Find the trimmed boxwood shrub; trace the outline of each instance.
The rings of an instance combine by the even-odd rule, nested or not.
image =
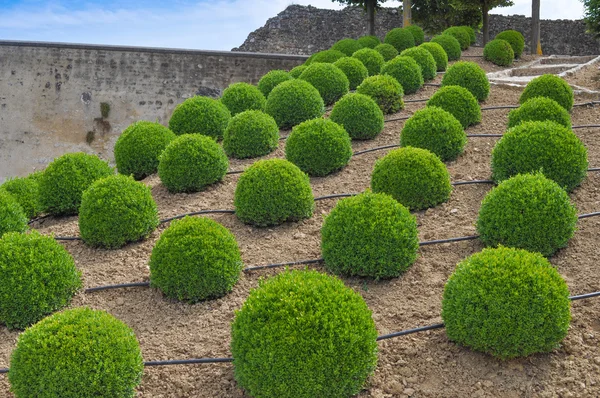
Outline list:
[[[281,70],[271,70],[261,77],[258,83],[257,88],[261,91],[265,98],[267,98],[272,90],[281,83],[293,79],[293,78],[288,72]],[[307,65],[308,61],[304,64]]]
[[[413,58],[421,68],[422,75],[425,80],[429,80],[433,79],[436,75],[437,66],[435,60],[432,55],[429,51],[421,47],[415,47],[413,48],[407,49],[401,52],[400,56],[405,56]]]
[[[97,181],[84,192],[79,217],[79,227],[82,239],[87,244],[111,249],[118,248],[129,242],[139,241],[149,235],[159,225],[158,211],[149,187],[140,182],[136,182],[133,178],[121,175],[114,175]]]
[[[186,217],[181,220],[176,220],[163,232],[153,248],[150,260],[150,285],[159,288],[167,297],[192,303],[208,299],[221,297],[230,292],[239,279],[243,265],[240,252],[234,235],[225,227],[213,220],[206,218]]]
[[[504,181],[486,195],[482,202],[477,223],[477,230],[483,243],[489,246],[496,246],[501,245],[519,248],[541,253],[546,256],[552,255],[559,249],[567,246],[569,240],[574,234],[578,218],[576,208],[571,204],[567,192],[555,182],[544,177],[540,172],[536,174],[519,174]]]
[[[343,72],[346,76],[349,82],[349,90],[355,90],[357,86],[361,84],[364,79],[368,77],[368,70],[361,61],[356,58],[350,57],[346,57],[340,59],[333,64]]]
[[[385,156],[376,161],[371,178],[371,187],[375,193],[381,192],[390,195],[400,203],[411,210],[420,210],[435,206],[448,200],[452,190],[449,173],[444,164],[436,155],[425,149],[405,147],[391,151]]]
[[[237,383],[251,396],[269,398],[306,398],[313,397],[346,398],[358,393],[374,370],[377,362],[377,331],[369,310],[363,298],[337,278],[314,271],[287,271],[269,279],[253,290],[233,321],[231,350],[234,360],[234,373]]]
[[[448,35],[439,35],[432,38],[431,41],[433,43],[437,43],[443,47],[447,55],[449,61],[455,61],[460,59],[461,55],[461,48],[460,44],[458,40],[452,36]]]
[[[352,150],[350,137],[343,127],[332,121],[327,119],[318,118],[304,122],[294,127],[286,141],[285,150],[286,159],[296,165],[304,172],[312,176],[325,176],[346,166],[352,155]]]
[[[472,45],[476,44],[476,34],[474,28],[470,26],[460,26],[468,33],[470,40],[470,45]]]
[[[161,156],[158,170],[158,174],[162,183],[171,193],[186,192],[195,192],[203,190],[206,186],[222,180],[226,173],[229,166],[227,157],[222,147],[209,137],[189,134],[179,137],[169,144]]]
[[[376,279],[397,277],[409,268],[416,259],[419,246],[416,218],[410,214],[409,210],[388,195],[372,193],[368,191],[354,197],[340,200],[325,220],[321,232],[322,239],[321,246],[326,268],[337,274],[371,277]]]
[[[440,44],[432,42],[425,42],[427,43],[422,43],[419,47],[426,49],[433,57],[435,61],[436,65],[436,69],[438,72],[445,71],[448,65],[448,57],[444,49]]]
[[[385,62],[382,55],[377,51],[373,49],[368,48],[364,48],[359,50],[351,56],[359,60],[364,64],[367,69],[370,76],[379,75],[381,68]]]
[[[423,29],[416,25],[410,25],[404,29],[408,30],[411,34],[412,34],[415,42],[415,45],[418,46],[424,42],[425,41],[425,37]]]
[[[449,339],[474,350],[484,352],[501,359],[507,359],[525,356],[535,353],[548,352],[558,347],[560,341],[566,337],[571,317],[568,287],[556,269],[540,254],[509,248],[485,249],[460,262],[445,286],[442,305],[442,317]]]
[[[256,86],[243,82],[239,82],[230,85],[224,90],[220,101],[228,108],[232,116],[247,110],[264,110],[266,103],[266,99],[262,92]]]
[[[73,296],[82,285],[81,274],[76,268],[74,260],[64,247],[58,243],[50,236],[43,236],[35,230],[28,234],[13,232],[5,234],[0,241],[0,304],[0,323],[4,324],[10,329],[16,328],[23,329],[40,320],[45,316],[69,304]]]
[[[132,124],[124,130],[117,140],[114,147],[114,154],[118,172],[125,175],[132,175],[136,180],[140,180],[156,172],[157,170],[160,156],[166,147],[177,136],[170,130],[161,124],[147,121],[139,121]]]
[[[402,98],[404,93],[400,84],[396,79],[388,75],[376,75],[365,79],[361,85],[357,87],[356,93],[366,95],[372,98],[379,106],[383,113],[394,113],[405,107]]]
[[[441,84],[442,87],[456,85],[466,88],[473,94],[478,101],[483,101],[489,97],[490,85],[486,73],[478,64],[471,62],[459,61],[448,68],[442,79]]]
[[[242,159],[262,156],[272,152],[277,148],[279,140],[279,129],[274,119],[263,112],[255,110],[250,110],[238,114],[233,117],[224,133],[223,148],[226,154],[231,157]]]
[[[573,108],[574,98],[573,90],[565,80],[555,75],[550,74],[546,74],[535,78],[528,83],[519,99],[519,103],[523,104],[531,98],[538,97],[544,97],[553,99],[569,112]]]
[[[578,137],[570,129],[550,121],[534,121],[530,122],[524,122],[513,128],[509,129],[497,143],[492,152],[492,177],[496,182],[500,182],[515,175],[540,171],[548,178],[552,179],[569,192],[579,185],[587,175],[588,162],[587,157],[587,150]]]
[[[342,52],[347,56],[352,56],[353,53],[359,50],[364,47],[356,40],[349,38],[345,38],[336,42],[330,49],[335,50]]]
[[[290,128],[304,121],[323,116],[325,109],[324,102],[320,95],[318,90],[309,83],[303,80],[295,79],[296,80],[287,81],[276,87],[268,98],[265,111],[274,118],[279,128],[284,129]]]
[[[483,50],[484,59],[491,62],[496,65],[503,66],[508,66],[512,64],[514,58],[514,53],[512,48],[508,41],[500,39],[496,39],[487,43]]]
[[[380,53],[383,57],[385,62],[387,62],[394,58],[399,54],[395,47],[390,44],[384,43],[382,43],[374,48],[374,50]]]
[[[199,134],[209,136],[218,139],[222,139],[223,133],[228,123],[231,118],[231,114],[228,109],[221,101],[211,98],[200,96],[196,96],[185,100],[175,108],[169,121],[169,129],[178,135],[187,134]]]
[[[451,36],[457,39],[460,44],[462,50],[467,50],[471,44],[471,40],[469,32],[462,27],[458,26],[454,26],[447,29],[442,33]]]
[[[305,63],[305,65],[309,65],[314,62],[329,63],[333,63],[339,59],[347,56],[343,52],[336,50],[330,49],[315,53],[309,57]]]
[[[9,179],[0,186],[0,191],[5,191],[13,197],[22,208],[27,218],[31,219],[39,215],[42,211],[40,200],[40,197],[38,177],[34,177],[34,173],[26,177],[18,177]]]
[[[413,34],[409,30],[402,28],[394,28],[387,33],[385,37],[384,42],[393,46],[394,46],[399,53],[407,49],[415,46],[415,40]]]
[[[546,97],[533,97],[524,102],[519,108],[510,111],[508,117],[508,127],[511,128],[516,126],[524,121],[553,121],[570,129],[571,127],[571,118],[569,112],[554,100]]]
[[[236,215],[242,222],[259,226],[277,225],[287,221],[296,221],[311,217],[314,209],[314,200],[308,176],[292,163],[282,159],[271,159],[267,160],[259,160],[245,170],[240,177],[235,190],[234,201]]]
[[[0,190],[0,238],[5,234],[9,232],[22,232],[26,230],[28,226],[28,219],[23,209],[16,199],[10,194],[4,190]]]
[[[496,35],[495,39],[501,39],[507,41],[511,46],[513,50],[515,58],[519,58],[524,50],[525,42],[524,36],[519,32],[515,30],[506,30]]]
[[[424,85],[424,81],[420,66],[418,64],[412,57],[398,56],[384,64],[381,72],[382,74],[391,76],[399,82],[402,87],[405,94],[412,94],[416,92]]]
[[[288,72],[290,77],[294,78],[298,78],[301,74],[308,66],[309,65],[303,64],[302,64],[295,67]]]
[[[436,91],[428,101],[426,106],[435,106],[441,108],[450,113],[457,119],[465,129],[471,125],[481,122],[481,110],[477,100],[470,91],[463,87],[459,86],[445,86]]]
[[[341,98],[334,106],[330,115],[330,120],[342,126],[352,139],[357,139],[361,140],[374,138],[383,131],[384,125],[384,116],[382,111],[374,100],[369,96],[358,93],[351,93]]]
[[[74,308],[55,314],[42,320],[19,335],[16,347],[11,355],[9,377],[11,390],[17,398],[32,397],[46,398],[59,397],[71,398],[80,397],[104,397],[131,398],[135,396],[135,389],[141,381],[144,366],[139,343],[132,329],[122,322],[106,312],[87,308]]]
[[[333,64],[327,63],[313,63],[300,75],[299,79],[306,81],[315,87],[326,105],[330,105],[336,101],[349,91],[349,80],[343,72]]]
[[[368,36],[363,36],[358,39],[357,40],[360,45],[365,48],[376,48],[381,42],[378,36],[372,35],[366,35]]]

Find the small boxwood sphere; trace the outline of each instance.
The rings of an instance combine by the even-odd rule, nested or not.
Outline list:
[[[57,158],[52,161],[39,179],[39,187],[40,191],[41,205],[45,212],[54,215],[70,215],[77,214],[80,206],[82,194],[94,181],[114,174],[114,170],[109,166],[107,162],[103,161],[96,156],[78,152],[80,153],[68,153]]]
[[[391,60],[397,56],[399,54],[395,47],[390,44],[384,43],[382,43],[374,48],[374,50],[380,53],[383,57],[385,62],[387,62]]]
[[[404,94],[401,86],[396,79],[388,75],[376,75],[366,79],[357,88],[356,92],[371,97],[379,106],[382,111],[387,114],[396,112],[399,110],[404,108],[404,103],[402,99]]]
[[[403,93],[408,94],[412,94],[418,91],[424,84],[424,80],[422,75],[421,68],[418,64],[412,57],[398,56],[384,64],[381,72],[382,74],[391,76],[399,82],[403,89]]]
[[[359,60],[364,64],[367,69],[370,77],[379,74],[384,63],[385,62],[383,56],[377,51],[373,49],[367,48],[360,49],[351,56]]]
[[[569,192],[579,185],[587,175],[588,162],[587,157],[587,150],[578,137],[570,129],[550,121],[534,121],[530,122],[524,122],[513,128],[509,129],[497,143],[492,152],[492,177],[496,182],[500,182],[517,174],[541,171],[547,177],[553,180]]]
[[[490,85],[486,73],[478,64],[471,62],[459,61],[448,68],[442,79],[441,84],[442,87],[456,85],[466,88],[473,94],[478,101],[483,101],[488,98],[490,90]]]
[[[13,232],[5,234],[0,241],[0,304],[0,323],[4,324],[10,329],[16,328],[23,329],[40,320],[45,316],[69,304],[73,296],[82,285],[81,274],[77,269],[73,259],[66,249],[49,236],[42,235],[35,230],[28,234]]]
[[[375,101],[369,96],[357,93],[351,93],[341,98],[334,106],[330,115],[330,120],[342,126],[350,136],[353,139],[361,140],[374,138],[383,131],[384,125],[384,116],[382,111]]]
[[[262,76],[258,83],[257,87],[261,91],[265,98],[267,98],[272,90],[278,85],[293,78],[288,72],[281,70],[272,70]]]
[[[235,192],[234,201],[236,215],[242,222],[259,226],[277,225],[287,221],[296,221],[311,217],[314,209],[314,199],[308,176],[292,163],[282,159],[259,160],[243,172],[238,181]]]
[[[243,82],[239,82],[229,85],[223,92],[221,101],[229,110],[232,116],[234,116],[246,110],[264,110],[266,103],[266,99],[260,89],[253,85]]]
[[[520,32],[513,30],[506,30],[496,35],[495,39],[500,39],[505,40],[510,43],[514,53],[514,58],[519,58],[524,50],[525,42],[524,36]]]
[[[336,101],[349,91],[349,81],[344,72],[331,63],[313,63],[300,75],[299,79],[306,81],[315,87],[326,105],[330,105]]]
[[[223,133],[227,125],[231,118],[231,114],[227,107],[220,101],[215,99],[201,96],[196,96],[185,100],[175,108],[169,121],[169,129],[178,135],[187,134],[199,134],[204,135],[218,139],[222,139]]]
[[[368,191],[354,197],[340,200],[325,220],[321,232],[322,239],[321,246],[326,268],[337,274],[371,277],[376,279],[397,277],[409,268],[416,259],[419,245],[416,218],[410,214],[409,210],[388,195],[372,193]]]
[[[340,59],[333,64],[343,72],[346,76],[349,82],[349,90],[354,90],[361,84],[364,79],[368,77],[368,70],[361,61],[356,58],[350,57],[346,57]]]
[[[226,154],[231,157],[242,159],[262,156],[272,152],[277,148],[279,140],[279,129],[275,121],[271,116],[256,110],[250,110],[238,114],[233,117],[224,133],[223,148]]]
[[[372,35],[366,35],[368,36],[363,36],[358,39],[357,40],[360,45],[365,48],[376,48],[381,42],[379,38],[379,37]]]
[[[454,26],[456,27],[451,27],[445,30],[443,34],[451,36],[457,39],[460,44],[462,50],[467,50],[471,43],[470,34],[466,30],[459,26]]]
[[[571,118],[569,112],[552,99],[545,97],[533,97],[526,101],[518,108],[510,111],[508,117],[508,127],[511,128],[516,126],[524,121],[552,121],[571,129]]]
[[[482,242],[488,246],[496,246],[501,245],[525,249],[529,251],[538,252],[546,256],[552,255],[559,249],[567,246],[569,239],[573,236],[578,218],[575,207],[571,204],[567,192],[556,183],[537,172],[537,174],[519,174],[504,181],[486,195],[481,206],[477,223],[477,228]]]
[[[406,49],[410,48],[415,46],[415,40],[413,34],[409,30],[402,28],[394,28],[387,33],[384,40],[385,43],[390,44],[395,47],[398,52],[400,53]]]
[[[487,353],[501,359],[507,359],[526,356],[534,353],[548,352],[558,347],[559,342],[566,337],[571,317],[568,286],[558,272],[542,255],[523,250],[507,248],[485,249],[460,262],[445,286],[442,305],[442,316],[449,339],[474,350]]]
[[[234,373],[236,381],[251,396],[269,398],[303,398],[313,397],[346,398],[358,393],[374,370],[377,362],[377,331],[369,310],[363,298],[337,278],[314,271],[287,271],[269,279],[251,292],[241,309],[237,311],[232,326],[232,337],[231,350],[234,360]]]
[[[42,320],[19,335],[16,347],[11,355],[9,377],[12,391],[17,398],[34,397],[44,398],[61,397],[102,397],[131,398],[135,396],[135,389],[141,381],[144,366],[139,344],[133,330],[121,321],[104,311],[81,308],[74,308],[55,314]]]
[[[425,42],[427,43],[422,43],[419,47],[426,49],[433,57],[435,61],[436,65],[436,69],[438,72],[445,71],[448,65],[448,57],[443,47],[437,43],[431,42]]]
[[[439,35],[432,38],[431,41],[433,43],[437,43],[443,47],[448,57],[448,61],[456,61],[460,59],[462,53],[460,44],[458,40],[452,36],[448,35]]]
[[[171,225],[163,232],[153,248],[150,260],[150,285],[158,288],[168,297],[182,301],[193,303],[208,299],[221,297],[232,291],[240,276],[243,266],[239,249],[234,235],[227,229],[215,221],[207,218],[186,217],[181,220],[173,221]]]
[[[508,41],[500,39],[496,39],[487,43],[484,49],[483,55],[485,60],[489,61],[496,65],[503,66],[508,66],[512,64],[514,57],[514,53],[512,48]]]
[[[325,176],[346,166],[352,155],[351,141],[350,137],[343,127],[333,121],[326,119],[319,118],[304,122],[294,127],[286,141],[285,150],[286,159],[296,165],[304,172],[312,176]]]
[[[450,113],[457,119],[465,129],[471,125],[481,122],[481,110],[478,101],[469,90],[460,86],[445,86],[436,91],[428,101],[426,106],[435,106],[441,108]]]
[[[140,180],[156,172],[157,170],[160,156],[166,147],[177,136],[170,130],[161,124],[147,121],[139,121],[132,124],[124,130],[117,140],[114,147],[114,154],[118,172],[125,175],[132,175],[136,180]]]
[[[422,44],[425,40],[425,37],[423,29],[416,25],[410,25],[404,29],[408,30],[411,34],[412,34],[415,42],[415,45],[418,46]]]
[[[40,197],[38,177],[33,177],[35,174],[31,174],[26,177],[18,177],[9,179],[0,186],[0,191],[5,191],[13,197],[22,208],[27,218],[31,219],[39,215],[42,211]]]
[[[476,44],[476,34],[474,28],[470,26],[460,26],[468,33],[470,40],[470,45],[472,45]]]
[[[274,118],[279,128],[284,129],[290,128],[304,121],[320,117],[324,114],[325,109],[324,102],[320,95],[318,90],[306,81],[299,79],[295,79],[283,83],[276,87],[268,98],[265,111]]]
[[[171,193],[188,192],[195,192],[203,190],[206,186],[222,180],[226,173],[229,166],[229,162],[223,148],[209,137],[189,134],[179,137],[170,143],[161,156],[158,169],[158,174],[162,183]]]
[[[436,155],[425,149],[406,147],[390,151],[386,156],[376,161],[371,177],[371,189],[377,193],[381,192],[390,195],[400,203],[411,210],[420,210],[435,206],[448,200],[452,190],[449,173],[444,164]]]
[[[304,64],[309,65],[314,62],[329,63],[333,63],[339,59],[347,56],[343,52],[336,50],[331,49],[327,50],[321,51],[310,56],[308,60]]]
[[[435,60],[430,52],[425,49],[421,47],[414,47],[403,51],[399,56],[404,56],[413,58],[421,68],[422,74],[424,80],[429,80],[433,79],[436,75],[437,66]]]
[[[331,47],[332,50],[336,50],[341,52],[345,54],[346,56],[350,57],[355,52],[359,50],[364,47],[356,40],[350,38],[346,38],[338,41]]]
[[[295,67],[288,72],[290,77],[294,78],[298,78],[301,74],[308,66],[309,65],[303,64],[302,64]]]
[[[22,232],[26,230],[28,226],[28,219],[23,209],[16,199],[10,194],[4,190],[0,190],[0,238],[5,234],[9,232]]]
[[[528,83],[519,99],[519,103],[523,104],[531,98],[538,97],[546,97],[554,100],[569,112],[573,108],[574,98],[573,90],[566,81],[556,75],[546,74],[533,79]]]

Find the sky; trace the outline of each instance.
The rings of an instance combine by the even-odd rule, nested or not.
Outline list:
[[[267,19],[273,17],[291,4],[312,5],[319,8],[340,9],[341,5],[328,0],[178,0],[165,1],[147,0],[118,1],[112,0],[53,0],[49,1],[31,0],[0,0],[0,40],[17,40],[63,42],[218,50],[229,50],[242,44],[249,33],[264,25]],[[584,15],[581,0],[541,0],[541,19],[580,19]],[[506,8],[496,8],[491,12],[507,15],[517,14],[531,16],[531,0],[513,0],[516,5]],[[383,6],[390,7],[399,6],[399,1],[386,1]]]

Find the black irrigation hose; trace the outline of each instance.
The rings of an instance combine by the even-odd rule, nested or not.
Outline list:
[[[600,125],[596,124],[591,124],[593,125],[586,125],[572,126],[572,129],[591,128],[600,128]]]
[[[358,195],[358,193],[343,193],[341,194],[335,194],[318,197],[316,197],[315,196],[314,201],[318,201],[328,199],[338,198],[345,197],[350,197]]]
[[[589,213],[578,215],[578,219],[591,218],[591,217],[600,216],[600,212],[591,212],[593,213]]]
[[[78,241],[83,239],[81,237],[67,236],[55,236],[54,239],[60,241]]]
[[[519,108],[519,105],[504,105],[500,106],[495,106],[485,107],[479,108],[483,111],[486,110],[505,109],[514,109]]]
[[[376,341],[379,341],[388,339],[407,335],[419,332],[444,328],[445,325],[442,323],[421,327],[406,330],[380,336],[377,337]]]
[[[187,213],[167,218],[159,221],[160,224],[183,218],[187,216],[191,216],[205,214],[235,214],[235,210],[227,210],[220,209],[216,210],[203,210],[195,212]]]
[[[325,260],[322,257],[317,259],[301,260],[297,261],[282,263],[271,264],[260,266],[248,267],[241,270],[244,272],[254,271],[257,270],[275,268],[284,266],[301,265],[316,264]]]
[[[467,134],[466,136],[469,138],[477,138],[475,137],[484,138],[488,138],[501,137],[504,135],[502,134]]]
[[[587,169],[588,172],[599,171],[600,171],[600,167],[594,167],[596,168],[591,168]]]
[[[591,101],[582,103],[574,104],[573,107],[586,106],[591,106],[595,105],[600,104],[600,101]]]
[[[437,87],[441,87],[441,84],[439,83],[424,83],[424,86],[430,86]]]
[[[461,57],[472,58],[479,57],[477,58],[482,58],[485,56],[481,55],[461,55]]]
[[[216,363],[224,363],[233,362],[233,358],[202,358],[198,359],[174,360],[150,361],[144,362],[144,366],[148,367],[151,366],[179,365],[197,364]]]
[[[419,246],[424,246],[437,244],[448,243],[463,241],[474,240],[479,238],[479,235],[470,235],[472,236],[468,236],[452,238],[437,240],[425,241],[419,242]]]
[[[355,156],[360,155],[366,153],[372,152],[380,150],[392,148],[399,147],[401,146],[398,144],[391,144],[393,145],[389,145],[372,148],[356,152],[354,152],[352,156]]]
[[[90,288],[85,289],[84,291],[85,293],[89,293],[98,291],[114,289],[120,288],[137,287],[148,287],[150,286],[150,282],[132,282],[134,283],[130,283],[111,285],[101,286]]]
[[[409,120],[408,119],[412,116],[406,116],[404,117],[392,118],[384,120],[384,123],[395,121]]]
[[[424,98],[426,99],[412,99],[404,100],[405,103],[410,103],[421,102],[425,102],[429,100],[429,98]]]
[[[479,184],[494,184],[496,183],[492,180],[472,180],[468,181],[462,181],[452,182],[451,185],[456,186],[464,185]]]

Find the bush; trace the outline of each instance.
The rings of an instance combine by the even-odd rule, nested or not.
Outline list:
[[[345,54],[346,56],[350,57],[355,52],[359,50],[364,47],[356,40],[350,38],[346,38],[338,41],[331,47],[332,50],[336,50],[341,52]]]
[[[243,82],[239,82],[229,85],[223,92],[221,101],[229,110],[232,116],[248,110],[256,110],[263,111],[266,104],[266,99],[262,92],[256,86]]]
[[[124,130],[117,140],[114,147],[114,154],[118,172],[125,175],[132,175],[136,180],[140,180],[156,172],[157,170],[160,156],[166,147],[176,136],[173,132],[166,127],[160,124],[146,121],[139,121],[132,124]]]
[[[294,127],[291,133],[286,141],[285,152],[286,159],[296,165],[304,172],[312,176],[325,176],[346,166],[352,155],[352,150],[350,137],[343,127],[330,120],[318,118],[304,122]]]
[[[288,72],[290,77],[294,78],[298,78],[301,74],[308,66],[309,65],[303,64],[302,64],[295,67]]]
[[[321,51],[310,56],[308,60],[305,63],[305,65],[309,65],[314,62],[327,63],[333,63],[342,58],[347,56],[343,52],[331,49],[327,50]]]
[[[519,99],[519,103],[523,104],[531,98],[538,97],[544,97],[552,99],[568,111],[572,110],[574,99],[573,90],[566,81],[555,75],[548,74],[537,77],[528,83]]]
[[[374,50],[380,53],[383,57],[385,62],[387,62],[398,56],[398,52],[395,48],[395,47],[389,44],[384,43],[375,47]]]
[[[486,249],[467,258],[459,264],[445,286],[442,307],[442,316],[449,339],[474,350],[487,353],[501,359],[507,359],[524,356],[540,352],[548,352],[558,347],[559,342],[567,335],[570,321],[570,304],[568,287],[555,268],[541,255],[521,250],[506,248]]]
[[[425,40],[424,32],[423,29],[416,25],[410,25],[404,29],[408,30],[411,33],[414,39],[415,45],[418,46],[422,44]]]
[[[362,297],[336,278],[313,271],[287,271],[269,279],[251,292],[241,309],[237,311],[232,326],[232,337],[231,350],[234,360],[234,375],[240,386],[251,396],[270,398],[348,397],[358,393],[374,370],[377,362],[377,331],[369,310]]]
[[[298,79],[283,83],[274,90],[267,100],[266,113],[272,116],[275,120],[279,128],[283,129],[292,127],[306,120],[321,117],[324,113],[324,103],[317,89],[308,82]]]
[[[257,86],[267,100],[270,93],[275,87],[284,82],[294,78],[287,72],[282,70],[272,70],[262,76]],[[304,64],[307,65],[308,61]]]
[[[514,54],[513,50],[508,41],[503,40],[499,39],[495,39],[487,43],[484,49],[484,59],[493,63],[500,66],[508,66],[512,64],[514,58]]]
[[[399,56],[405,56],[413,58],[421,68],[422,75],[425,80],[429,80],[433,79],[436,75],[437,66],[435,60],[429,51],[423,48],[418,47],[414,47],[403,51]]]
[[[232,291],[240,276],[243,266],[239,249],[234,235],[227,229],[215,221],[207,218],[198,218],[186,217],[181,220],[173,221],[171,225],[163,232],[153,248],[150,260],[150,280],[151,286],[156,287],[162,291],[167,297],[192,303],[208,299],[221,297]]]
[[[578,137],[569,129],[550,121],[540,122],[524,122],[506,132],[495,146],[492,152],[492,177],[497,183],[519,174],[541,171],[548,178],[552,179],[569,192],[581,183],[587,174],[588,163],[587,158],[587,150]]]
[[[403,108],[405,103],[402,101],[403,93],[402,87],[398,81],[391,76],[387,75],[376,75],[365,79],[361,85],[357,87],[356,93],[366,95],[372,98],[379,106],[383,113],[394,113]]]
[[[222,147],[209,137],[194,135],[184,135],[176,139],[166,148],[161,157],[158,169],[158,174],[162,183],[171,193],[186,192],[195,192],[203,190],[206,186],[222,180],[226,173],[229,166],[227,157]]]
[[[349,82],[349,90],[355,90],[357,86],[361,84],[364,79],[368,77],[368,70],[361,61],[355,58],[350,57],[346,57],[337,61],[333,64],[343,72],[347,78]]]
[[[277,225],[287,221],[296,221],[311,217],[314,209],[314,200],[308,176],[292,163],[282,159],[259,160],[243,172],[238,181],[235,192],[234,201],[236,215],[242,222],[259,226]]]
[[[141,380],[143,371],[143,360],[138,342],[132,329],[116,318],[104,311],[81,308],[75,308],[58,313],[44,319],[19,335],[16,347],[11,355],[9,377],[12,392],[18,397],[37,397],[41,398],[62,397],[106,397],[129,398],[135,396],[135,389]]]
[[[399,56],[386,63],[381,70],[382,75],[387,75],[391,76],[399,82],[402,87],[405,94],[412,94],[418,91],[423,86],[424,82],[420,66],[417,63],[412,57]]]
[[[431,41],[433,43],[437,43],[443,47],[448,57],[448,61],[455,61],[460,59],[461,55],[461,47],[459,41],[451,35],[439,35],[432,38]]]
[[[390,44],[396,48],[396,50],[400,53],[406,49],[410,48],[415,46],[415,40],[413,34],[409,30],[402,28],[394,28],[387,33],[384,42]]]
[[[384,63],[383,56],[377,51],[373,49],[368,48],[364,48],[354,53],[352,57],[357,59],[361,61],[367,69],[370,76],[378,75]]]
[[[241,113],[233,117],[225,131],[223,143],[223,149],[228,156],[241,159],[246,158],[250,158],[262,156],[272,152],[278,147],[279,139],[279,129],[274,119],[270,116],[260,111],[250,110]]]
[[[176,106],[169,121],[169,129],[178,135],[187,134],[199,134],[204,135],[218,139],[222,139],[223,133],[228,123],[231,118],[231,114],[226,106],[218,100],[201,96],[197,96],[187,99],[182,103]]]
[[[411,210],[420,210],[435,206],[448,200],[452,189],[450,182],[450,176],[445,166],[439,158],[428,150],[410,147],[406,147],[390,151],[386,156],[376,161],[371,178],[371,187],[375,193],[381,192],[390,195],[400,203]]]
[[[80,153],[69,153],[61,156],[53,160],[47,167],[39,180],[39,187],[40,191],[41,205],[45,212],[54,215],[70,215],[77,214],[80,206],[82,194],[94,181],[114,174],[114,170],[104,161],[95,156],[79,152]]]
[[[4,190],[0,190],[0,238],[5,234],[9,232],[24,232],[28,227],[28,219],[25,214],[23,209],[16,199],[10,194]]]
[[[5,234],[0,241],[0,300],[0,322],[6,325],[10,329],[16,328],[23,329],[38,321],[47,315],[69,304],[72,297],[82,285],[81,274],[76,268],[74,260],[64,247],[59,244],[50,236],[43,236],[35,230],[28,234],[13,232]]]
[[[506,30],[496,35],[495,39],[501,39],[507,41],[510,45],[514,53],[514,57],[519,58],[524,50],[525,42],[524,36],[520,32],[513,30]]]
[[[325,220],[321,230],[322,242],[322,254],[327,269],[337,274],[371,277],[376,279],[398,277],[411,266],[416,259],[419,246],[416,218],[403,206],[390,196],[383,194],[376,194],[368,191],[353,197],[340,200]]]
[[[366,35],[368,36],[363,36],[361,37],[357,40],[360,45],[365,48],[376,48],[381,42],[379,38],[379,37],[372,35]]]
[[[34,177],[34,174],[30,174],[29,176],[21,178],[22,177],[13,178],[6,180],[0,187],[0,191],[5,191],[13,197],[22,208],[27,218],[31,219],[39,215],[42,211],[40,200],[39,184],[38,177]]]
[[[543,97],[533,97],[526,101],[518,108],[510,111],[508,117],[508,128],[514,127],[525,121],[552,121],[571,129],[571,118],[568,111],[551,98]]]
[[[345,74],[338,68],[332,64],[328,63],[313,63],[300,75],[299,79],[306,81],[315,87],[326,105],[330,105],[336,101],[349,91],[349,81]]]
[[[330,120],[342,126],[352,139],[357,139],[361,140],[374,138],[383,131],[384,125],[384,118],[383,113],[377,104],[371,97],[357,93],[352,93],[343,97],[334,105],[330,115]]]
[[[471,125],[481,122],[481,110],[476,98],[472,95],[470,91],[463,87],[459,86],[445,86],[436,91],[428,101],[426,106],[435,106],[441,108],[450,113],[458,120],[465,129]]]
[[[474,28],[470,26],[461,26],[463,29],[464,30],[468,33],[470,41],[470,45],[472,45],[476,44],[476,34]]]
[[[448,65],[448,57],[444,49],[440,44],[432,42],[425,42],[427,43],[422,43],[419,47],[426,49],[433,57],[436,64],[436,69],[438,72],[445,71]]]
[[[441,84],[442,87],[456,85],[466,88],[473,94],[478,101],[483,101],[489,97],[490,85],[485,72],[480,66],[473,62],[469,62],[459,61],[448,68],[442,79]]]
[[[469,48],[471,41],[470,34],[464,28],[459,26],[454,26],[456,27],[451,27],[445,30],[443,34],[452,36],[457,39],[461,46],[461,50],[466,50]]]

